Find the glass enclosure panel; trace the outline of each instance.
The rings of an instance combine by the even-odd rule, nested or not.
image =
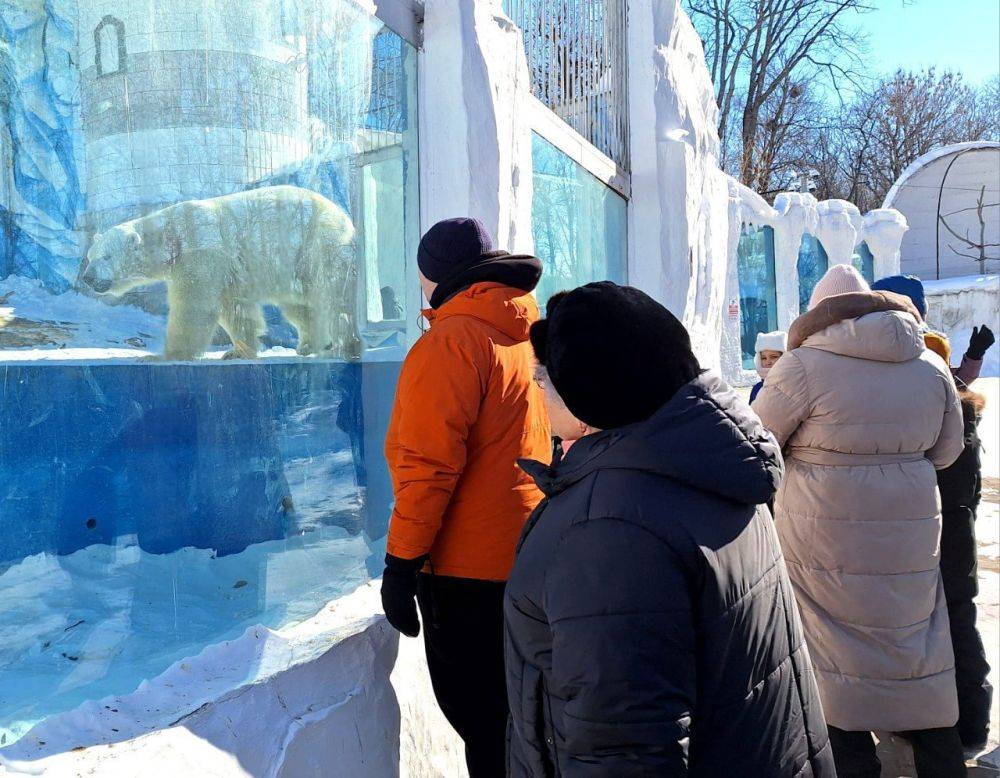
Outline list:
[[[532,134],[533,181],[532,228],[536,255],[542,260],[545,269],[536,295],[543,306],[551,295],[595,280],[610,280],[623,284],[626,279],[627,257],[627,204],[625,200],[564,153],[538,135]]]
[[[773,331],[778,328],[774,252],[774,234],[771,226],[747,231],[741,235],[738,247],[738,273],[740,297],[742,363],[744,368],[750,370],[754,369],[756,338],[759,333]]]
[[[870,285],[874,282],[874,258],[869,248],[865,242],[862,242],[856,249],[852,257],[852,263]]]
[[[797,268],[799,279],[799,289],[800,313],[808,310],[810,298],[816,285],[829,268],[829,261],[825,250],[819,240],[812,235],[804,234],[800,246],[797,263]]]
[[[329,600],[348,593],[380,569],[392,492],[381,450],[400,362],[416,331],[418,295],[414,258],[418,229],[415,49],[356,3],[345,0],[81,0],[73,3],[0,4],[0,368],[0,523],[0,752],[44,718],[106,695],[127,693],[177,662],[257,624],[276,629],[312,616]]]

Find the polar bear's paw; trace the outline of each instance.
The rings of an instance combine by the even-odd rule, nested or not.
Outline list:
[[[235,347],[226,351],[223,355],[222,359],[226,360],[241,359],[256,359],[258,355],[257,355],[256,351],[245,348]]]

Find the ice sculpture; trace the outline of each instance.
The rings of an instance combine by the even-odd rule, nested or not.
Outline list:
[[[356,358],[360,352],[355,313],[357,273],[354,224],[342,208],[315,192],[292,186],[270,186],[209,199],[184,201],[113,227],[95,237],[77,279],[99,293],[118,296],[131,289],[158,281],[167,281],[169,310],[164,358],[171,360],[198,359],[210,344],[217,325],[222,325],[233,345],[226,357],[256,358],[259,337],[264,331],[263,304],[277,305],[299,332],[298,354]]]

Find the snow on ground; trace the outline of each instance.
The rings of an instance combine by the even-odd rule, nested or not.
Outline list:
[[[39,281],[18,276],[10,276],[0,281],[0,348],[7,349],[29,348],[33,354],[36,350],[55,351],[68,348],[108,349],[141,354],[162,351],[167,319],[129,305],[109,305],[96,298],[71,290],[59,295],[46,291]]]
[[[985,752],[990,755],[983,760],[1000,768],[1000,377],[980,378],[972,387],[987,397],[987,404],[979,430],[983,445],[982,458],[983,494],[978,514],[976,527],[979,550],[979,581],[980,591],[976,601],[978,609],[978,624],[991,668],[990,681],[994,689],[991,713],[990,745]]]
[[[131,692],[166,670],[173,663],[198,653],[207,645],[237,637],[252,627],[279,629],[311,617],[327,603],[351,591],[368,579],[365,563],[370,551],[363,537],[350,537],[340,527],[319,527],[291,538],[252,545],[240,553],[217,558],[210,550],[186,548],[170,554],[147,554],[125,540],[118,546],[95,545],[66,556],[41,554],[26,558],[0,573],[0,743],[8,746],[44,718],[106,696]]]
[[[71,290],[58,295],[47,291],[39,281],[18,276],[0,279],[0,362],[25,361],[99,361],[150,358],[163,353],[167,318],[130,305],[113,305],[98,298]],[[295,349],[275,346],[258,352],[261,358],[297,358]],[[224,346],[213,346],[202,358],[221,359],[228,349]]]

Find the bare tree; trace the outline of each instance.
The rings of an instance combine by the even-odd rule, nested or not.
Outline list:
[[[1000,208],[1000,202],[985,204],[986,185],[983,185],[980,190],[975,206],[939,215],[941,225],[955,238],[959,241],[959,247],[949,243],[949,248],[957,255],[978,261],[980,274],[986,274],[986,261],[991,260],[996,261],[1000,260],[1000,255],[992,256],[987,256],[987,248],[1000,248],[1000,243],[989,243],[986,239],[986,225],[985,208]],[[947,219],[960,213],[974,211],[976,212],[979,231],[979,235],[974,238],[969,230],[965,235],[960,235]]]
[[[767,106],[788,83],[807,77],[824,77],[835,89],[844,78],[855,82],[863,38],[846,24],[852,13],[869,8],[863,0],[685,0],[685,5],[703,38],[720,111],[719,132],[721,138],[729,137],[731,123],[740,122],[739,159],[732,159],[732,148],[724,145],[724,167],[737,167],[740,180],[749,185],[762,177],[756,154]]]
[[[752,159],[749,186],[757,191],[768,194],[778,190],[786,180],[789,170],[814,169],[815,145],[828,120],[828,108],[826,103],[816,92],[807,80],[789,79],[782,83],[772,96],[762,107],[758,134],[750,155]]]
[[[957,142],[997,137],[996,108],[990,104],[988,89],[978,91],[967,86],[960,75],[947,71],[939,74],[933,69],[915,73],[899,71],[860,92],[838,121],[841,140],[841,163],[845,196],[864,208],[877,207],[906,167],[932,149]]]

